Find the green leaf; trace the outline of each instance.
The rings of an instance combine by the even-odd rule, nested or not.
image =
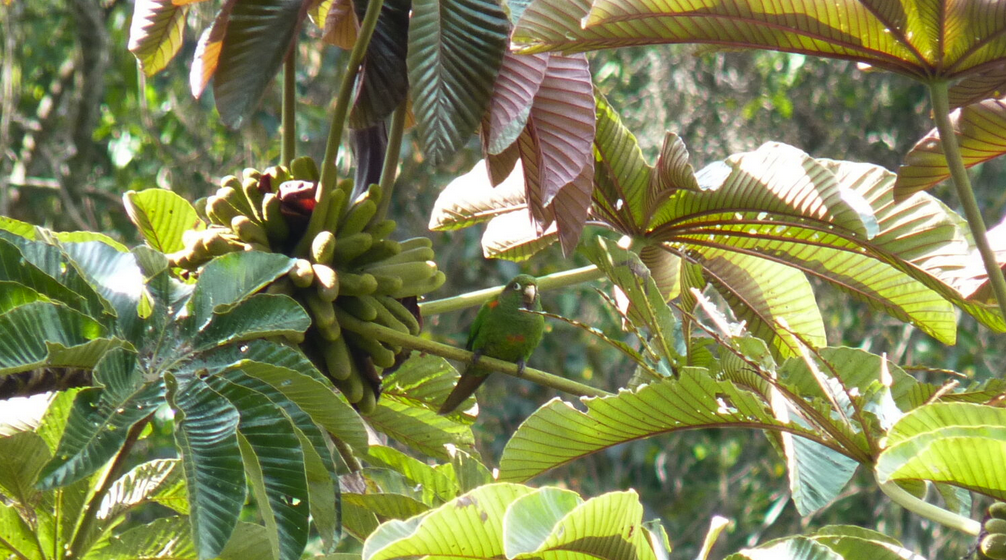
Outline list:
[[[255,294],[221,313],[214,313],[212,319],[199,332],[193,341],[196,350],[206,350],[220,345],[271,336],[303,333],[311,324],[311,319],[301,305],[286,295]]]
[[[725,560],[852,560],[852,558],[846,558],[831,550],[825,546],[805,537],[799,536],[772,541],[756,548],[746,550],[727,556]]]
[[[503,521],[507,508],[517,499],[532,492],[531,488],[510,484],[495,484],[482,487],[460,497],[429,513],[403,521],[391,521],[382,525],[364,543],[363,560],[387,560],[419,556],[445,556],[489,559],[506,557],[503,545]],[[465,531],[459,531],[458,527],[465,527]]]
[[[745,321],[751,333],[767,342],[777,356],[788,357],[797,354],[801,344],[791,331],[813,346],[824,346],[826,342],[824,324],[810,283],[804,274],[796,269],[763,259],[725,250],[701,249],[704,276],[724,298],[739,321]]]
[[[0,281],[0,314],[5,313],[21,305],[38,301],[51,301],[47,298],[36,291],[19,283],[7,281]]]
[[[965,403],[937,403],[922,406],[908,413],[890,430],[886,449],[881,453],[876,466],[877,477],[883,482],[890,480],[915,479],[942,482],[987,495],[999,500],[1006,500],[1006,409]]]
[[[185,491],[181,462],[176,459],[157,459],[138,465],[115,481],[108,490],[97,516],[99,520],[112,520],[124,514],[133,508],[146,503],[157,503],[184,514],[188,513],[188,503]]]
[[[417,451],[445,461],[448,455],[444,445],[449,444],[465,449],[473,449],[475,441],[470,425],[439,415],[435,411],[395,395],[383,393],[376,410],[367,416],[368,422],[381,432]]]
[[[249,474],[259,511],[269,529],[272,547],[280,560],[295,560],[300,557],[307,542],[309,524],[310,500],[304,464],[304,454],[292,423],[278,407],[262,394],[217,376],[208,380],[209,386],[233,405],[240,413],[238,432],[245,469]]]
[[[593,142],[599,158],[594,168],[605,177],[598,182],[598,188],[595,194],[596,205],[606,220],[615,225],[622,233],[643,235],[648,222],[650,186],[652,170],[643,157],[636,138],[622,123],[618,114],[601,94],[596,92],[596,136]]]
[[[197,560],[196,550],[190,535],[189,518],[176,516],[158,519],[146,524],[134,527],[89,551],[84,560],[127,560],[166,557],[178,560]]]
[[[102,466],[117,453],[125,441],[129,430],[133,425],[153,412],[163,401],[163,387],[159,381],[147,384],[141,382],[135,353],[117,349],[105,354],[95,368],[95,379],[104,387],[87,389],[78,393],[57,450],[40,475],[38,485],[45,490],[82,480]]]
[[[341,395],[335,392],[331,386],[323,383],[297,369],[275,365],[271,362],[261,361],[250,361],[255,358],[249,357],[249,361],[239,362],[231,368],[247,376],[266,383],[272,387],[309,415],[312,420],[353,447],[364,450],[367,446],[367,431],[362,419]]]
[[[115,327],[117,332],[135,345],[140,346],[144,335],[142,330],[143,324],[138,308],[145,291],[145,272],[138,259],[141,255],[140,251],[133,253],[123,253],[104,243],[88,242],[64,244],[64,249],[89,285],[110,304],[117,316]]]
[[[182,44],[183,34],[188,6],[177,6],[170,0],[140,0],[134,5],[132,23],[130,28],[128,49],[135,55],[146,77],[152,76],[162,70],[177,53]]]
[[[49,299],[58,301],[73,309],[87,313],[91,309],[80,294],[64,285],[24,258],[20,250],[15,246],[4,239],[0,239],[0,281],[22,285]],[[15,298],[13,293],[4,298]]]
[[[830,504],[841,492],[855,473],[859,463],[855,460],[838,453],[833,450],[804,438],[783,434],[783,446],[786,454],[790,487],[794,504],[801,515],[808,516]]]
[[[191,510],[192,533],[200,560],[206,560],[218,556],[233,532],[245,499],[244,472],[236,432],[240,416],[234,406],[215,393],[203,382],[197,379],[181,382],[169,373],[166,377],[168,401],[175,413],[175,439],[183,463]]]
[[[62,305],[39,301],[20,306],[0,315],[0,375],[25,371],[43,366],[56,366],[92,368],[104,352],[121,344],[106,338],[106,330],[93,319]]]
[[[136,225],[140,233],[151,247],[163,253],[171,253],[185,248],[182,235],[187,229],[202,230],[206,227],[190,203],[179,195],[169,190],[152,188],[141,191],[127,192],[124,196],[124,204],[131,221]]]
[[[35,482],[39,473],[51,456],[51,452],[43,439],[35,433],[30,431],[25,431],[6,437],[0,438],[0,493],[10,497],[22,504],[31,504],[37,493],[34,487]]]
[[[222,120],[226,125],[236,128],[240,126],[245,116],[253,110],[278,71],[287,53],[296,40],[296,32],[306,15],[307,4],[301,0],[244,0],[230,5],[230,14],[219,56],[219,61],[214,80],[214,94],[218,111]]]
[[[817,431],[777,419],[763,399],[727,381],[714,381],[705,371],[686,368],[681,371],[680,379],[668,379],[647,385],[634,392],[622,390],[615,396],[582,400],[588,410],[581,412],[568,403],[555,399],[540,408],[523,422],[505,447],[500,463],[500,479],[514,481],[527,480],[546,471],[592,453],[632,440],[697,427],[731,427],[783,429],[833,447],[833,443],[822,439]]]
[[[486,228],[481,241],[484,257],[489,258],[499,258],[519,262],[526,260],[555,242],[558,236],[558,227],[554,224],[539,233],[528,212],[524,210],[518,210],[494,217],[489,222]]]
[[[76,243],[97,242],[107,245],[122,253],[128,253],[130,249],[115,239],[103,233],[90,231],[72,231],[70,232],[51,232],[51,236],[63,245]]]
[[[30,525],[19,515],[18,510],[13,504],[0,503],[0,554],[6,553],[9,558],[17,558],[21,560],[43,560],[47,557],[42,553],[38,539]]]
[[[438,504],[454,498],[458,493],[458,487],[455,481],[432,467],[418,460],[392,448],[375,444],[368,449],[368,457],[374,464],[381,465],[403,475],[412,485],[421,489],[424,503],[431,505]]]
[[[5,269],[16,263],[18,267],[29,263],[76,294],[83,302],[78,304],[75,300],[64,301],[67,305],[98,319],[111,310],[107,302],[102,299],[87,282],[74,262],[61,247],[54,245],[52,240],[42,241],[32,241],[8,234],[0,229],[0,262]],[[5,242],[15,246],[19,254],[4,250],[7,246]],[[45,295],[51,295],[41,287],[25,283]],[[18,281],[16,277],[4,278],[0,278]],[[61,301],[60,297],[52,297]],[[14,271],[6,274],[16,274]]]
[[[212,318],[213,313],[223,311],[220,306],[229,306],[241,302],[287,272],[292,267],[294,259],[281,254],[253,251],[232,253],[216,258],[204,267],[195,286],[190,304],[196,327],[201,328]]]
[[[520,555],[533,553],[540,550],[552,532],[555,525],[584,502],[577,493],[566,489],[544,487],[518,499],[507,510],[504,520],[505,533],[504,538],[504,547],[507,558],[514,558]]]
[[[443,161],[463,145],[478,126],[488,105],[494,80],[502,63],[510,24],[496,0],[414,0],[409,28],[408,71],[419,134],[425,152],[435,164]]]
[[[451,462],[460,492],[466,493],[479,487],[494,482],[493,474],[489,470],[476,456],[458,448],[454,448],[453,450],[449,450],[451,455]]]

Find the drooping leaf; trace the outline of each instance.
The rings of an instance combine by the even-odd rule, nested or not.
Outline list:
[[[34,484],[39,473],[51,456],[51,452],[42,438],[34,432],[25,431],[5,437],[0,437],[0,492],[22,504],[32,503],[37,492],[34,488]]]
[[[919,407],[905,415],[889,432],[886,449],[881,453],[875,468],[880,482],[904,479],[916,479],[942,482],[987,495],[999,500],[1006,500],[1006,409],[963,403],[936,403]]]
[[[46,557],[39,548],[39,542],[32,527],[20,516],[18,511],[13,504],[0,503],[0,553],[5,553],[11,558],[22,558],[28,560],[42,560]]]
[[[214,93],[217,109],[223,122],[229,126],[238,127],[249,112],[253,110],[267,87],[278,71],[288,51],[296,39],[296,33],[306,14],[307,3],[302,0],[244,0],[234,3],[231,7],[220,51],[217,70],[214,76]]]
[[[91,550],[86,558],[96,560],[100,558],[111,560],[122,560],[163,556],[183,560],[196,560],[198,556],[190,534],[189,518],[180,516],[157,519],[147,524],[132,528]]]
[[[486,167],[486,160],[480,160],[469,172],[452,180],[439,195],[431,213],[429,229],[433,231],[443,231],[463,228],[509,212],[526,211],[526,203],[524,199],[524,180],[523,171],[520,166],[516,167],[506,180],[494,187],[489,182]]]
[[[189,86],[194,98],[199,99],[216,72],[219,65],[221,51],[230,16],[231,11],[236,0],[225,0],[212,24],[202,32],[197,43],[189,76]]]
[[[179,51],[182,43],[187,6],[180,6],[169,0],[143,0],[134,4],[132,21],[130,29],[128,49],[135,55],[145,75],[149,77],[161,71]]]
[[[142,504],[153,502],[163,505],[183,514],[188,512],[188,503],[186,497],[181,463],[176,459],[157,459],[138,465],[115,481],[111,486],[102,501],[97,516],[99,520],[113,519]]]
[[[496,79],[489,108],[489,116],[487,130],[483,130],[486,140],[487,152],[492,155],[499,155],[514,143],[524,128],[530,115],[532,103],[545,76],[549,55],[517,55],[506,51]]]
[[[969,75],[949,88],[949,108],[955,109],[988,99],[996,99],[1006,97],[1006,61],[1001,61],[976,74]]]
[[[22,285],[48,298],[62,303],[72,309],[86,313],[90,315],[96,310],[95,306],[90,304],[73,286],[68,286],[57,278],[52,276],[43,268],[26,259],[21,250],[13,244],[4,239],[0,239],[0,281],[10,282]],[[88,290],[92,295],[94,291]]]
[[[808,516],[825,507],[835,500],[851,479],[859,465],[857,461],[819,444],[800,437],[784,433],[781,438],[786,455],[788,476],[794,504],[801,515]]]
[[[356,41],[358,26],[354,11],[354,3],[350,0],[322,0],[316,8],[312,9],[312,17],[323,30],[322,40],[345,50],[350,50]]]
[[[364,60],[362,70],[358,77],[356,96],[349,117],[350,126],[355,129],[365,129],[383,121],[406,99],[409,89],[409,77],[406,61],[408,42],[410,0],[386,0],[383,5]],[[359,21],[363,19],[368,2],[357,1],[351,4]]]
[[[593,162],[592,158],[575,179],[561,189],[551,202],[551,209],[554,215],[560,245],[564,255],[568,257],[573,253],[579,243],[580,237],[587,220],[592,199],[593,187]]]
[[[1006,99],[988,99],[951,112],[950,117],[965,167],[969,167],[1006,154],[1006,141],[1001,132],[1006,126]],[[938,130],[933,129],[910,150],[898,170],[898,176],[895,186],[895,193],[898,198],[903,198],[915,192],[927,189],[950,177],[950,172],[944,154]]]
[[[182,232],[191,229],[204,229],[204,225],[189,202],[174,192],[163,189],[149,189],[142,191],[131,191],[124,195],[124,204],[128,215],[150,246],[163,253],[170,253],[183,249]]]
[[[534,224],[530,220],[528,212],[521,210],[496,216],[490,220],[483,234],[482,241],[483,255],[487,258],[500,258],[519,262],[525,260],[554,243],[558,236],[557,226],[553,223],[540,234]]]
[[[603,208],[602,214],[625,234],[643,234],[647,226],[648,200],[652,171],[644,158],[634,135],[623,125],[619,116],[602,95],[596,94],[596,137],[593,142],[600,159],[594,166],[603,169],[603,180],[598,181],[599,187],[595,197]]]
[[[409,32],[408,65],[413,104],[420,137],[425,152],[434,163],[443,161],[458,149],[477,128],[487,107],[496,75],[502,63],[509,27],[509,23],[501,7],[495,0],[413,0]]]
[[[304,463],[304,453],[291,422],[278,407],[262,394],[217,376],[208,381],[211,388],[230,402],[237,410],[241,418],[238,427],[239,441],[243,460],[260,512],[270,533],[271,548],[280,560],[295,560],[301,557],[308,538],[310,499]]]
[[[616,396],[584,400],[588,411],[581,412],[569,404],[555,399],[539,409],[522,424],[506,446],[500,464],[500,480],[522,481],[579,458],[623,442],[695,427],[756,427],[786,430],[823,443],[816,431],[778,420],[761,398],[726,381],[715,381],[703,370],[683,369],[679,379],[668,379],[645,386],[634,392],[622,391]]]
[[[191,511],[192,535],[200,560],[217,557],[230,538],[245,500],[244,472],[237,438],[238,412],[231,404],[214,392],[202,380],[177,380],[169,373],[166,377],[168,390],[167,399],[175,413],[175,438],[183,464]]]
[[[411,486],[418,489],[421,493],[423,502],[429,504],[439,504],[450,500],[458,495],[458,487],[456,482],[438,470],[402,452],[388,446],[371,446],[368,450],[368,458],[376,464],[400,473]]]
[[[424,454],[445,460],[448,458],[444,445],[449,444],[465,449],[474,449],[474,438],[470,426],[450,418],[438,415],[435,410],[419,405],[397,395],[383,394],[375,411],[366,417],[369,423],[392,438]]]
[[[595,130],[595,104],[589,68],[586,58],[581,55],[562,55],[553,52],[549,57],[544,77],[534,97],[529,119],[534,123],[537,142],[541,149],[540,196],[544,206],[548,206],[563,187],[574,181],[593,160],[592,147]]]

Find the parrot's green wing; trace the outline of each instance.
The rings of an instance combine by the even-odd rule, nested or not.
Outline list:
[[[473,352],[475,342],[483,326],[485,325],[492,310],[490,303],[495,303],[496,299],[488,301],[482,305],[477,315],[470,328],[469,335],[466,345],[466,349]]]

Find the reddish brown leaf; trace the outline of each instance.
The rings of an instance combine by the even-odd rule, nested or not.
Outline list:
[[[352,0],[326,0],[319,8],[319,20],[324,21],[322,38],[325,42],[350,51],[355,43],[359,26],[355,14]]]
[[[541,196],[541,148],[539,144],[533,121],[530,120],[517,141],[525,182],[525,197],[528,206],[530,222],[536,226],[536,230],[539,234],[552,222],[551,213],[546,208]]]
[[[996,99],[1006,97],[1006,61],[1000,61],[999,63],[980,73],[966,78],[949,89],[949,101],[951,109],[955,109],[987,99]]]
[[[576,179],[562,188],[554,199],[550,207],[556,222],[560,242],[564,256],[570,256],[576,248],[586,221],[591,202],[593,187],[594,166],[592,159],[583,169]]]
[[[496,79],[489,109],[489,123],[486,144],[487,153],[491,155],[500,154],[515,142],[527,123],[533,101],[545,76],[549,55],[545,54],[527,55],[519,55],[506,52],[500,71]]]
[[[529,126],[533,126],[541,152],[541,191],[539,195],[544,206],[550,204],[561,188],[573,181],[593,157],[592,146],[595,130],[595,105],[588,63],[584,55],[563,55],[551,52],[545,76],[534,99],[530,115]]]

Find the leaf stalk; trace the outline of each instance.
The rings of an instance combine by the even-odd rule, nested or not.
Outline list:
[[[296,157],[296,133],[295,116],[296,94],[296,67],[295,63],[296,45],[292,45],[288,53],[284,65],[282,97],[282,110],[281,133],[282,138],[280,163],[284,166],[289,166],[291,161]]]
[[[393,114],[388,137],[388,142],[385,153],[385,157],[379,182],[382,194],[379,206],[376,214],[372,221],[377,222],[384,219],[389,209],[395,182],[408,107],[407,101],[403,101]]]
[[[897,504],[923,517],[972,536],[978,537],[982,527],[979,522],[944,509],[920,499],[898,486],[894,480],[883,482],[877,479],[881,491]]]
[[[930,96],[933,104],[933,113],[943,150],[951,175],[955,187],[978,250],[981,256],[1001,313],[1006,319],[1006,281],[995,254],[988,241],[986,233],[987,229],[966,170],[949,113],[948,83],[943,81],[929,83]]]

